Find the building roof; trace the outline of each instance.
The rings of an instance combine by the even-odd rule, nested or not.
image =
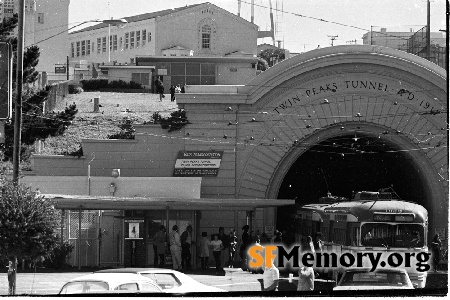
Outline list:
[[[202,5],[207,3],[205,3],[201,4],[188,5],[181,7],[177,8],[173,8],[155,12],[147,13],[142,14],[123,18],[124,19],[129,23],[131,23],[164,16],[167,15],[197,6]],[[95,30],[108,27],[108,24],[102,23],[84,28],[70,33],[70,34],[83,32],[86,31]]]

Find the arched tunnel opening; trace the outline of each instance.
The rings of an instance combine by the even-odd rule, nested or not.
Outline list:
[[[420,175],[416,164],[407,153],[415,149],[402,149],[388,140],[383,138],[383,133],[379,136],[358,134],[345,134],[330,138],[312,146],[294,162],[285,176],[278,192],[278,199],[295,199],[297,207],[307,204],[318,203],[320,197],[325,197],[329,191],[333,196],[345,197],[351,199],[354,191],[377,191],[383,188],[392,187],[400,199],[417,203],[430,210],[427,206],[423,176]],[[278,207],[277,212],[277,230],[289,230],[296,211],[294,207]]]

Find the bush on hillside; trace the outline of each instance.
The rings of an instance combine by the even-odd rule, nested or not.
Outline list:
[[[108,83],[108,79],[92,79],[88,80],[82,80],[81,83],[83,87],[83,90],[88,91],[97,91],[101,89],[143,89],[142,85],[133,81],[132,81],[128,83],[122,80],[118,80],[112,81]]]
[[[80,82],[84,91],[97,91],[103,88],[107,88],[108,86],[108,80],[106,79],[92,79],[88,80],[81,80]]]
[[[128,118],[125,118],[119,126],[120,130],[121,131],[115,134],[109,135],[108,134],[108,139],[135,139],[135,129],[133,125],[133,120]]]
[[[74,85],[70,85],[68,86],[69,90],[68,89],[69,93],[70,94],[79,94],[83,92],[83,89],[81,87]]]

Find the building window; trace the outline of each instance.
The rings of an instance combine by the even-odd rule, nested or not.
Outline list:
[[[202,49],[210,49],[211,41],[211,26],[207,25],[203,25],[205,26],[202,26]]]
[[[152,39],[152,35],[150,31],[148,34],[148,41],[149,43]]]
[[[129,33],[127,33],[129,32],[125,33],[125,49],[128,49],[129,45]]]
[[[144,46],[146,42],[146,36],[147,34],[145,29],[143,30],[142,31],[142,46]]]
[[[114,35],[112,36],[113,40],[113,51],[117,51],[117,35]]]
[[[72,58],[75,57],[75,46],[73,42],[71,44],[71,56]]]
[[[133,49],[134,47],[134,36],[135,32],[133,31],[131,32],[130,33],[130,49]]]
[[[148,73],[132,73],[131,81],[138,83],[139,83],[142,85],[150,85],[150,74]]]
[[[91,43],[90,45],[90,40],[86,40],[86,55],[90,55],[91,50],[90,47]]]
[[[38,23],[43,24],[44,24],[44,13],[38,13]]]
[[[122,49],[123,47],[123,37],[120,37],[119,42],[119,48]]]
[[[78,42],[80,41],[76,42],[76,56],[79,57],[80,55],[80,42]]]
[[[102,53],[103,53],[107,52],[106,43],[107,43],[106,39],[107,39],[106,37],[102,37]]]
[[[97,38],[97,54],[100,54],[101,50],[101,38]]]
[[[111,53],[113,46],[112,47],[113,42],[113,37],[111,34],[109,37],[109,50]]]
[[[86,54],[86,41],[82,40],[84,41],[81,41],[81,56],[85,56]]]
[[[136,48],[139,48],[140,44],[140,31],[136,31]]]

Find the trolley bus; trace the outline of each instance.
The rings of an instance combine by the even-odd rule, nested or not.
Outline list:
[[[410,252],[410,266],[402,266],[408,273],[415,286],[421,288],[425,287],[427,272],[418,271],[416,266],[418,262],[415,255],[421,253],[428,253],[427,240],[428,214],[424,207],[415,203],[394,199],[391,193],[381,192],[363,192],[355,193],[354,199],[350,200],[331,196],[320,198],[318,204],[303,205],[297,212],[296,220],[297,238],[304,239],[308,236],[314,237],[320,231],[323,244],[323,252],[340,254],[345,253],[382,253],[381,261],[385,261],[390,254],[395,253],[405,254]],[[340,269],[333,269],[333,276],[337,279],[344,270]],[[365,267],[370,266],[370,261],[364,260]],[[426,264],[431,264],[431,259]]]

